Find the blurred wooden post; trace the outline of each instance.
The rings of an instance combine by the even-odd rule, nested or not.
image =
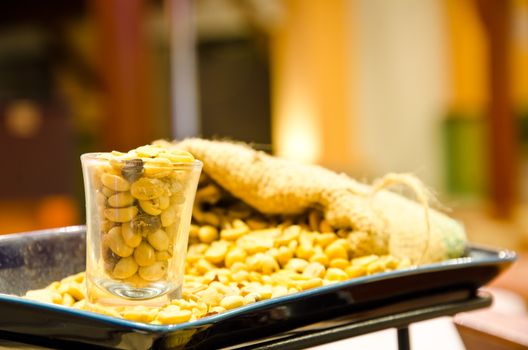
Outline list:
[[[145,58],[146,47],[142,30],[142,17],[145,1],[141,0],[92,0],[90,4],[98,33],[99,72],[105,99],[105,119],[102,123],[102,150],[116,149],[124,151],[151,141],[152,133],[152,123],[151,118],[148,114],[147,73]]]
[[[352,171],[357,163],[359,156],[356,136],[354,132],[355,119],[351,99],[354,94],[351,73],[355,64],[352,51],[353,26],[349,26],[350,17],[353,12],[354,2],[343,0],[330,1],[310,0],[287,0],[280,3],[284,8],[285,16],[272,35],[271,55],[272,93],[272,133],[273,147],[277,155],[302,161],[316,163],[341,171]]]
[[[518,197],[518,137],[511,102],[512,101],[510,80],[511,52],[510,38],[511,26],[511,14],[510,1],[484,0],[477,0],[482,20],[488,36],[490,65],[490,104],[488,109],[490,152],[490,194],[497,216],[501,218],[507,218],[511,216]]]
[[[172,122],[172,136],[179,139],[198,135],[200,128],[197,98],[196,46],[194,4],[194,0],[165,0],[166,10],[169,19],[170,35],[171,92]]]

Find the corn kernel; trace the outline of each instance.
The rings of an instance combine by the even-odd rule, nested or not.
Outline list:
[[[323,277],[325,273],[326,269],[325,266],[318,262],[312,262],[304,269],[303,274],[304,275],[310,277]]]
[[[236,295],[232,295],[224,297],[220,303],[220,306],[224,307],[227,311],[228,310],[244,305],[244,299],[242,296]]]
[[[269,255],[263,255],[261,261],[261,270],[263,274],[268,274],[268,275],[280,269],[278,262],[271,256]]]
[[[254,293],[252,293],[245,295],[243,298],[244,305],[250,304],[255,302],[258,301],[258,294]]]
[[[322,233],[318,235],[317,235],[315,239],[315,242],[323,247],[323,248],[327,246],[339,238],[333,233]]]
[[[218,239],[218,231],[215,227],[207,225],[200,227],[198,234],[199,239],[204,243],[210,243]]]
[[[323,253],[314,253],[316,254],[312,255],[309,261],[312,262],[317,262],[321,264],[326,267],[329,266],[329,260],[327,256]]]
[[[275,242],[279,245],[286,245],[290,242],[296,240],[299,236],[301,232],[301,227],[297,225],[293,225],[286,228],[281,235],[277,238]]]
[[[264,252],[272,248],[274,244],[273,236],[268,234],[268,232],[262,232],[260,231],[253,231],[252,233],[245,235],[241,237],[237,240],[237,246],[243,249],[250,254],[254,254],[260,252]]]
[[[76,301],[75,300],[70,294],[66,293],[62,295],[62,305],[67,306],[72,306],[74,305]]]
[[[293,258],[293,250],[287,247],[283,246],[282,246],[278,248],[278,251],[276,257],[275,257],[277,261],[282,265],[280,266],[285,266],[288,262],[289,260]]]
[[[227,267],[231,267],[234,263],[239,262],[244,262],[247,256],[246,252],[242,249],[238,247],[234,247],[228,252],[227,253],[225,259],[225,264]]]
[[[196,225],[192,224],[191,223],[189,230],[189,238],[199,238],[198,234],[199,232],[200,227]]]
[[[225,229],[221,230],[220,235],[222,239],[231,241],[235,241],[241,237],[249,232],[249,228],[247,226],[245,227],[236,227],[228,229]]]
[[[167,311],[163,311],[163,310],[158,313],[156,320],[157,319],[160,323],[165,324],[176,324],[185,322],[189,321],[192,315],[192,312],[188,310],[181,310],[173,312]]]
[[[389,255],[386,255],[382,257],[382,260],[385,264],[385,270],[390,270],[398,268],[399,261],[395,258],[394,257]]]
[[[367,274],[372,274],[382,272],[385,270],[385,265],[383,261],[378,260],[371,263],[367,266]]]
[[[307,267],[309,263],[306,260],[297,258],[292,258],[294,259],[289,260],[285,267],[285,269],[299,272],[303,272],[303,270]]]
[[[244,270],[239,270],[241,271],[234,272],[232,276],[233,281],[238,282],[242,282],[248,279],[250,273]]]
[[[197,293],[204,302],[210,305],[215,305],[213,306],[219,305],[219,304],[223,297],[223,295],[219,293],[217,289],[209,287],[203,291]]]
[[[304,244],[302,244],[297,248],[296,253],[296,257],[307,260],[311,259],[309,258],[314,255],[314,250],[312,245]]]
[[[332,267],[327,269],[324,279],[331,281],[343,281],[348,279],[348,275],[342,270],[338,268],[332,268]]]
[[[399,261],[397,268],[400,269],[412,267],[412,263],[410,259],[409,258],[405,258]]]
[[[58,289],[59,293],[67,293],[73,297],[76,301],[79,301],[85,298],[85,290],[84,285],[82,285],[78,283],[62,283]]]
[[[329,266],[332,267],[338,268],[343,270],[347,267],[349,266],[349,261],[346,259],[341,258],[337,258],[332,260],[331,259]]]
[[[346,266],[345,271],[349,278],[354,278],[362,276],[366,274],[366,271],[364,267],[357,265],[351,265],[347,267]]]
[[[217,242],[213,242],[209,248],[205,253],[205,258],[211,262],[215,264],[219,264],[223,262],[226,255],[228,251],[228,246],[226,242],[220,241],[215,241]]]
[[[120,314],[126,319],[138,322],[143,322],[147,323],[153,321],[156,317],[158,313],[157,309],[144,307],[145,306],[138,306],[126,309]]]
[[[375,255],[367,255],[369,256],[365,256],[352,259],[351,263],[353,264],[351,265],[363,266],[367,266],[371,263],[377,260],[379,258]]]
[[[221,313],[227,310],[224,307],[220,306],[213,306],[215,307],[211,307],[210,310],[211,313]]]
[[[333,229],[332,227],[327,220],[322,220],[320,223],[319,228],[319,232],[324,233],[333,233]]]
[[[296,282],[295,284],[297,288],[301,290],[305,290],[322,286],[323,282],[321,278],[311,278],[313,279],[297,281]]]
[[[199,273],[204,274],[214,269],[215,267],[214,265],[209,262],[209,261],[204,259],[200,259],[196,264],[196,267]]]
[[[347,250],[339,240],[337,240],[329,244],[325,249],[325,253],[329,259],[330,261],[334,259],[339,258],[348,259],[348,255]]]
[[[284,296],[288,294],[288,288],[284,286],[280,285],[278,286],[274,286],[272,289],[272,298]]]

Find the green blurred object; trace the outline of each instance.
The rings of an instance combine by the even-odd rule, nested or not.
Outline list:
[[[446,176],[446,185],[448,192],[453,195],[471,199],[478,199],[483,197],[486,193],[487,187],[488,167],[486,161],[486,156],[488,148],[487,141],[487,126],[484,117],[458,112],[450,112],[444,121],[442,127],[443,133]]]
[[[527,158],[528,154],[528,107],[523,107],[518,114],[519,116],[519,128],[518,126],[519,132],[520,141],[522,156]]]

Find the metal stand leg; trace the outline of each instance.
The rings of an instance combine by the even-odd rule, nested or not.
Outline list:
[[[409,331],[408,327],[402,327],[404,328],[399,328],[397,329],[398,347],[399,350],[410,350],[410,342]]]

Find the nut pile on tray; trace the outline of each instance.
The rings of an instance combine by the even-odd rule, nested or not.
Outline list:
[[[322,214],[316,210],[297,216],[264,216],[223,190],[203,174],[197,191],[190,232],[182,299],[173,300],[169,305],[162,307],[132,306],[107,307],[91,305],[90,310],[135,321],[159,324],[169,324],[187,322],[252,303],[362,276],[411,266],[409,259],[397,259],[389,255],[374,255],[371,239],[366,233],[343,230],[335,230],[322,218]],[[53,283],[44,289],[27,292],[27,298],[83,309],[88,309],[85,301],[84,272]]]

